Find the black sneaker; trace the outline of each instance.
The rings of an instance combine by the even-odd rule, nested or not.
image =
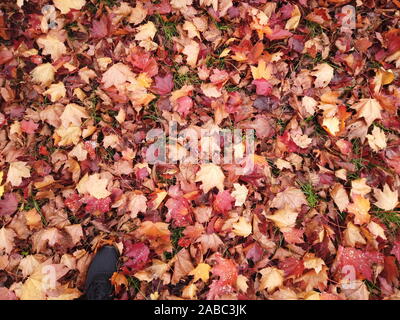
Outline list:
[[[96,254],[92,261],[87,273],[86,283],[85,287],[86,291],[86,298],[89,300],[112,300],[112,286],[110,278],[117,270],[118,256],[118,252],[116,248],[112,246],[105,246],[100,249]]]

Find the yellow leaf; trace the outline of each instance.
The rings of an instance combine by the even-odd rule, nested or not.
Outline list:
[[[281,270],[277,268],[273,267],[268,267],[258,271],[261,273],[262,277],[260,281],[260,285],[259,290],[262,290],[267,289],[268,292],[271,292],[282,285],[283,283],[284,277],[283,279],[284,272]]]
[[[41,226],[42,224],[41,217],[40,215],[35,208],[34,208],[30,210],[23,213],[25,213],[26,225],[30,228],[37,228]]]
[[[54,79],[55,71],[56,71],[52,64],[48,63],[44,63],[44,64],[39,65],[36,67],[31,71],[32,81],[36,83],[40,83],[42,85],[49,85]]]
[[[14,248],[14,239],[16,236],[16,234],[12,229],[6,228],[3,226],[0,230],[0,250],[4,250],[8,255]]]
[[[103,178],[103,180],[97,172],[96,174],[90,175],[90,177],[87,173],[79,182],[76,187],[79,193],[82,194],[88,193],[89,194],[97,199],[100,199],[105,198],[111,194],[106,188],[108,184],[108,180]]]
[[[272,215],[267,216],[267,218],[273,221],[278,228],[287,228],[294,227],[295,225],[298,214],[299,213],[287,205],[283,208],[278,210]]]
[[[192,299],[190,300],[196,299],[196,294],[197,288],[195,284],[191,283],[185,287],[182,292],[182,297],[186,299]]]
[[[53,61],[57,60],[58,59],[63,55],[67,53],[66,47],[64,43],[61,41],[55,36],[50,33],[45,36],[42,36],[36,40],[39,47],[43,49],[42,52],[45,56],[46,55],[50,54]]]
[[[364,196],[370,192],[371,191],[371,187],[369,187],[366,183],[366,178],[362,178],[354,180],[351,182],[352,188],[350,194],[352,198],[355,194],[358,194],[362,196]]]
[[[12,186],[19,186],[22,182],[22,178],[28,178],[31,176],[30,172],[30,168],[27,164],[27,162],[17,161],[18,162],[14,162],[10,163],[9,172],[8,170],[7,178],[7,182],[10,182]]]
[[[378,101],[375,99],[362,99],[357,103],[351,106],[351,108],[355,109],[357,112],[357,118],[359,118],[363,117],[369,127],[372,124],[374,120],[382,118],[381,113],[382,108]]]
[[[330,193],[330,194],[340,211],[344,211],[347,207],[349,203],[349,199],[346,191],[343,186],[339,183],[338,183],[334,185],[334,186]]]
[[[348,221],[346,230],[344,232],[344,238],[345,244],[351,247],[355,247],[358,243],[362,245],[366,244],[366,241],[362,235],[361,236],[360,228],[356,226],[352,223]]]
[[[45,94],[49,94],[50,96],[50,100],[53,102],[55,102],[62,98],[64,98],[66,95],[66,90],[64,85],[62,82],[58,82],[60,83],[50,85],[50,87],[43,93]]]
[[[209,277],[209,273],[211,268],[210,265],[209,265],[205,263],[199,263],[196,268],[192,270],[189,274],[194,276],[193,282],[195,282],[199,280],[200,279],[204,282],[206,283],[208,281]]]
[[[321,63],[316,66],[314,70],[311,74],[312,75],[316,77],[315,83],[315,87],[319,88],[323,88],[327,86],[329,84],[333,77],[334,73],[334,69],[329,64],[325,63]]]
[[[150,21],[138,27],[137,28],[138,32],[135,36],[135,40],[140,41],[149,39],[153,39],[157,31],[157,30],[153,22]]]
[[[249,236],[252,232],[252,225],[248,222],[246,218],[242,217],[240,217],[238,222],[234,223],[233,226],[233,233],[237,234],[236,235],[245,237]]]
[[[301,17],[301,13],[297,5],[295,5],[293,10],[291,14],[291,18],[286,22],[285,29],[289,30],[296,29],[299,24]]]
[[[271,203],[271,207],[280,209],[288,207],[292,209],[300,209],[303,204],[307,205],[308,204],[303,192],[299,189],[294,187],[288,187],[283,191],[278,193],[272,201]]]
[[[269,80],[271,77],[272,67],[269,63],[267,66],[265,60],[261,59],[259,59],[257,67],[251,66],[251,70],[253,78],[254,79],[262,79]]]
[[[80,69],[78,73],[80,77],[85,83],[89,84],[91,79],[96,77],[96,73],[95,71],[90,69],[86,66],[85,67]]]
[[[81,128],[77,126],[63,127],[64,126],[61,127],[56,129],[55,132],[53,136],[55,140],[55,144],[58,146],[62,146],[75,145],[79,142],[81,134]]]
[[[325,266],[325,263],[321,258],[315,257],[315,255],[311,253],[307,253],[303,258],[304,267],[307,269],[314,269],[316,273],[318,273],[323,270],[323,266]]]
[[[224,181],[225,177],[221,168],[213,163],[207,164],[201,164],[201,169],[197,172],[195,181],[197,182],[201,181],[202,183],[201,187],[205,194],[206,193],[213,188],[216,187],[222,192],[224,189]]]
[[[221,96],[222,94],[221,90],[215,85],[211,83],[204,83],[202,84],[201,85],[201,89],[205,96],[212,98],[217,98]]]
[[[89,118],[89,115],[85,108],[78,105],[74,103],[69,103],[71,104],[67,104],[61,116],[60,117],[62,124],[62,126],[67,127],[71,124],[75,126],[80,126],[81,124],[81,118]]]
[[[186,62],[187,60],[187,63],[190,67],[195,68],[197,63],[198,55],[200,51],[200,45],[196,41],[192,40],[186,45],[185,44],[183,51],[181,52],[187,56]]]
[[[370,216],[368,212],[369,212],[370,208],[370,204],[369,200],[358,194],[353,195],[353,203],[351,203],[348,207],[348,212],[349,212],[355,215],[354,222],[357,224],[361,225],[370,221]]]
[[[112,86],[118,87],[128,81],[132,82],[134,80],[135,76],[131,70],[128,66],[122,63],[117,63],[113,65],[103,74],[102,81],[104,84],[104,88],[108,88]]]
[[[247,197],[248,191],[247,187],[238,183],[234,183],[233,185],[234,189],[231,194],[235,199],[235,206],[242,206],[245,202]]]
[[[322,125],[328,132],[329,133],[334,136],[340,131],[340,127],[339,126],[340,122],[338,118],[336,117],[331,117],[325,118],[324,116],[323,120]]]
[[[375,197],[378,201],[374,203],[376,206],[382,209],[387,211],[392,210],[397,206],[398,202],[398,191],[396,190],[392,191],[388,185],[389,184],[385,184],[382,190],[375,188],[374,189],[374,195]]]
[[[241,273],[237,278],[236,285],[239,290],[245,293],[247,292],[248,287],[249,287],[247,283],[248,279],[244,276]]]
[[[86,3],[85,0],[53,0],[53,2],[56,8],[60,10],[62,14],[64,14],[68,13],[71,9],[80,10],[85,4]]]
[[[369,134],[366,136],[368,140],[369,145],[373,151],[377,152],[387,147],[385,132],[383,130],[376,126],[375,125],[372,131],[372,134]]]

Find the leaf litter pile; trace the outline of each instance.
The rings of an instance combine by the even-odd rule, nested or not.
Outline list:
[[[0,3],[0,299],[75,299],[83,294],[86,271],[98,247],[114,244],[121,253],[118,272],[112,276],[116,299],[399,299],[400,223],[398,196],[400,185],[400,118],[400,0],[301,0],[297,1],[175,0],[148,1],[84,0],[5,0]],[[145,137],[155,127],[168,133],[170,121],[176,121],[179,130],[255,129],[254,169],[248,174],[238,174],[239,164],[177,162],[150,164],[145,157],[152,142]]]

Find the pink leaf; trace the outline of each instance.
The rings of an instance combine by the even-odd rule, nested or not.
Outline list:
[[[273,87],[272,86],[267,80],[263,79],[255,79],[257,80],[253,80],[252,85],[253,83],[256,87],[256,93],[259,95],[267,96],[271,94],[272,92]]]
[[[133,243],[130,241],[126,241],[124,244],[124,256],[129,258],[124,264],[122,269],[125,274],[133,274],[138,271],[144,268],[149,259],[150,250],[149,250],[148,246],[143,243]]]
[[[150,89],[155,93],[161,95],[165,95],[170,93],[172,90],[174,86],[173,79],[173,77],[171,73],[167,73],[164,77],[158,76],[155,77],[155,85]]]
[[[18,207],[18,201],[16,197],[13,193],[8,193],[4,195],[4,199],[0,200],[0,216],[9,215],[13,214],[17,209]]]
[[[215,198],[213,203],[213,207],[216,212],[224,214],[231,210],[232,210],[232,205],[235,200],[227,190],[226,190],[222,192],[219,192]]]
[[[28,120],[30,121],[23,120],[21,123],[21,128],[22,132],[24,132],[28,134],[32,134],[36,131],[39,126],[39,125],[34,122],[32,121],[34,120]]]
[[[183,117],[186,117],[190,110],[193,106],[193,102],[191,98],[187,96],[183,96],[185,97],[179,97],[181,98],[177,99],[177,106],[176,110],[177,112],[182,114]]]

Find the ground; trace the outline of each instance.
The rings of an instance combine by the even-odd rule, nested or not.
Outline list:
[[[400,152],[399,84],[400,50],[400,1],[377,0],[310,0],[288,1],[185,0],[137,1],[97,0],[3,0],[0,5],[0,299],[76,299],[84,293],[85,273],[95,252],[104,245],[114,245],[121,253],[118,270],[111,279],[118,299],[398,299],[400,250],[399,226]],[[224,150],[231,156],[223,159]]]

